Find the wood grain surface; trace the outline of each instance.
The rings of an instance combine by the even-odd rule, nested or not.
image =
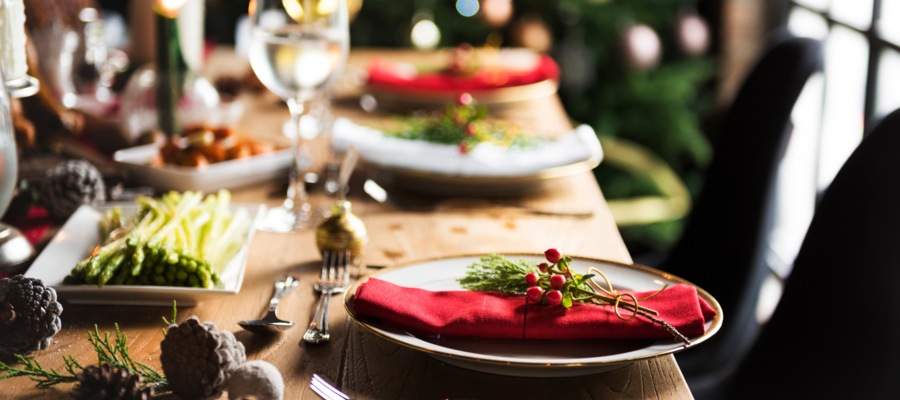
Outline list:
[[[312,287],[321,264],[312,233],[289,235],[259,232],[252,243],[244,282],[240,294],[179,311],[179,321],[191,315],[216,323],[220,329],[231,331],[246,346],[248,359],[263,359],[276,365],[286,378],[286,399],[319,399],[308,387],[312,373],[321,374],[354,399],[684,399],[692,397],[672,355],[641,362],[607,373],[582,377],[545,379],[508,377],[475,372],[445,364],[422,353],[393,344],[365,331],[348,319],[338,298],[331,303],[332,342],[324,345],[300,344],[301,337],[315,310],[317,296]],[[431,212],[410,212],[370,200],[359,186],[364,179],[378,179],[378,172],[363,166],[356,171],[350,195],[354,212],[365,221],[371,238],[362,261],[369,265],[386,265],[433,257],[492,252],[539,252],[554,246],[567,254],[630,262],[629,256],[597,184],[590,172],[566,178],[546,191],[512,201],[548,211],[593,210],[596,214],[589,219],[539,215],[489,202],[468,206],[439,208]],[[96,323],[101,331],[112,330],[115,322],[128,335],[134,358],[159,367],[162,317],[172,314],[168,307],[77,306],[64,303],[63,327],[50,349],[34,355],[46,367],[61,368],[63,354],[71,354],[85,365],[97,361],[86,337]],[[279,309],[280,318],[295,321],[299,325],[277,336],[259,336],[241,330],[235,322],[263,315],[276,278],[288,272],[300,275],[302,285],[283,300]],[[239,127],[242,132],[288,144],[280,130],[289,113],[271,94],[242,96],[248,111]],[[561,132],[572,128],[556,95],[492,110],[493,115]],[[48,389],[35,389],[32,381],[22,378],[0,381],[1,398],[42,399],[67,398],[71,384]],[[283,201],[286,182],[272,182],[233,192],[234,202],[261,202],[274,207]],[[243,74],[247,67],[227,51],[218,51],[210,62],[212,74]],[[398,51],[354,51],[349,64],[361,69],[373,55],[395,60],[416,60],[417,53]],[[336,114],[355,118],[383,118],[383,114],[364,114],[349,92],[337,100]],[[332,203],[313,185],[311,199],[321,207]],[[439,59],[439,53],[426,56]]]

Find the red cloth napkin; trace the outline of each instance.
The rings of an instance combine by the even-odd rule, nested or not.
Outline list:
[[[540,82],[546,80],[558,80],[560,72],[559,67],[551,57],[542,54],[535,68],[526,71],[498,70],[482,69],[469,76],[462,76],[452,75],[445,72],[434,72],[419,74],[412,74],[394,64],[375,59],[368,67],[369,78],[368,83],[375,86],[380,86],[387,89],[411,92],[426,92],[443,91],[457,93],[469,91],[476,91],[518,86]]]
[[[357,288],[352,309],[357,316],[380,318],[384,324],[400,328],[415,334],[489,338],[560,339],[581,339],[592,338],[615,339],[633,338],[642,339],[665,339],[673,337],[668,331],[640,316],[628,322],[619,319],[611,306],[575,304],[572,308],[527,303],[524,296],[490,292],[462,291],[433,291],[403,287],[375,278],[371,278]],[[696,288],[680,284],[669,287],[656,297],[640,302],[640,305],[658,311],[660,317],[687,337],[701,336],[705,331],[704,323],[715,317],[716,313],[708,303],[697,295]],[[627,319],[630,315],[630,311],[623,309],[619,312]],[[639,299],[654,292],[634,293]]]

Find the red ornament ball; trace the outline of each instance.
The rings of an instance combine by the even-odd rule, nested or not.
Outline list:
[[[532,272],[526,275],[525,278],[526,283],[530,286],[536,286],[539,280],[539,277],[537,273]]]
[[[557,290],[553,290],[553,291],[548,292],[546,296],[546,299],[550,304],[555,306],[560,304],[562,300],[562,293]]]
[[[550,279],[550,283],[552,287],[558,290],[561,289],[564,285],[566,280],[565,276],[561,275],[553,275]]]
[[[556,249],[551,248],[545,251],[545,256],[547,260],[551,263],[555,264],[559,262],[561,255],[561,253]]]
[[[534,287],[529,288],[526,293],[526,297],[528,301],[535,303],[540,303],[543,295],[544,291],[541,287],[537,286],[532,286]]]

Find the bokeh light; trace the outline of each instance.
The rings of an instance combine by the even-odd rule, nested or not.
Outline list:
[[[479,4],[478,0],[458,0],[456,3],[456,9],[462,16],[466,17],[470,17],[474,15],[478,12],[479,8]]]
[[[434,22],[428,19],[422,19],[415,24],[411,33],[411,40],[414,46],[419,49],[431,49],[436,47],[440,41],[441,36],[440,31]]]

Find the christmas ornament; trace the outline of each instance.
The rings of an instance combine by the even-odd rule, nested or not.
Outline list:
[[[511,0],[483,0],[481,4],[481,16],[488,25],[494,28],[500,28],[506,25],[511,19],[513,12],[513,4]]]
[[[326,219],[317,229],[316,234],[316,243],[317,247],[321,253],[328,251],[334,254],[341,254],[346,251],[350,251],[351,256],[355,257],[361,254],[365,245],[368,241],[368,237],[366,228],[363,222],[351,212],[351,203],[348,201],[340,201],[335,205],[331,216]]]
[[[646,25],[638,24],[627,27],[622,34],[620,48],[621,56],[625,64],[630,67],[642,70],[649,70],[655,68],[659,63],[661,56],[661,44],[660,39],[654,30]]]
[[[191,317],[180,324],[169,326],[166,337],[160,344],[162,352],[160,358],[163,370],[173,392],[184,400],[200,400],[216,398],[221,395],[230,376],[246,359],[244,346],[236,340],[231,332],[224,331],[220,332],[214,323],[210,322],[201,323],[196,317]]]
[[[705,53],[708,49],[710,42],[710,29],[706,21],[693,10],[683,10],[680,14],[675,30],[676,44],[681,52],[689,56],[699,56]]]
[[[96,204],[106,202],[106,191],[102,176],[96,168],[85,160],[71,160],[62,163],[47,171],[42,187],[41,200],[51,215],[59,219],[67,219],[81,204]]]
[[[238,400],[250,398],[254,398],[258,400],[283,400],[285,385],[281,374],[275,366],[265,361],[257,360],[248,362],[242,365],[232,374],[227,386],[228,395],[230,400]]]
[[[553,40],[549,29],[539,15],[531,13],[524,16],[516,22],[512,29],[512,34],[513,42],[517,45],[529,48],[538,52],[547,52],[552,46]]]
[[[77,400],[148,400],[155,394],[151,386],[141,387],[143,379],[140,375],[133,374],[127,369],[115,368],[104,362],[100,367],[92,365],[85,368],[80,372],[76,374],[79,384],[69,392],[72,397]]]
[[[61,321],[59,317],[63,309],[57,298],[55,290],[44,286],[40,279],[27,278],[21,275],[17,275],[13,277],[0,280],[0,353],[21,354],[27,354],[37,350],[44,350],[50,345],[51,339],[61,328]]]

